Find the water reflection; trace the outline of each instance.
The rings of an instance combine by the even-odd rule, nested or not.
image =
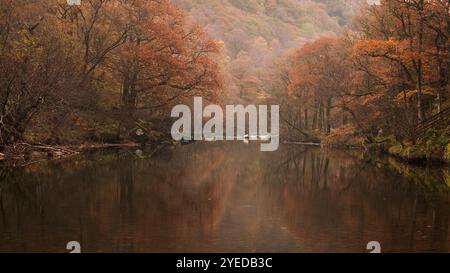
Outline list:
[[[66,242],[74,240],[81,242],[83,251],[92,252],[365,252],[367,241],[380,241],[385,252],[403,251],[449,251],[450,239],[448,230],[450,214],[446,170],[408,166],[386,158],[366,158],[358,154],[297,146],[284,146],[276,153],[261,153],[258,145],[230,143],[199,143],[175,149],[165,149],[145,159],[146,150],[138,158],[133,151],[118,150],[98,152],[63,161],[30,166],[12,171],[1,171],[0,176],[0,251],[37,252],[65,252]]]
[[[278,166],[278,171],[272,172],[283,183],[282,198],[284,202],[285,222],[289,229],[303,244],[306,251],[324,251],[328,252],[345,251],[364,251],[364,243],[374,240],[382,243],[384,251],[409,252],[448,251],[450,242],[448,231],[449,219],[448,187],[442,182],[435,178],[433,187],[428,187],[425,183],[417,184],[414,180],[397,172],[389,163],[392,159],[377,161],[357,157],[341,152],[322,151],[320,152],[308,150]],[[423,176],[434,176],[442,170],[421,169],[416,166],[416,172],[421,172]]]

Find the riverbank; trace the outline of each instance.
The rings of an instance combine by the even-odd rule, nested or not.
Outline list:
[[[45,160],[56,160],[65,158],[79,154],[84,151],[100,149],[115,148],[128,148],[139,147],[143,144],[132,142],[128,142],[124,143],[86,143],[78,145],[55,145],[23,143],[17,143],[13,145],[4,146],[0,155],[0,163],[7,166],[13,166],[24,165],[35,162],[39,162]]]
[[[402,160],[412,163],[450,163],[450,145],[446,138],[430,138],[420,139],[414,142],[412,141],[396,141],[395,139],[387,138],[385,142],[379,142],[371,143],[367,146],[371,150],[380,151]]]
[[[448,128],[439,130],[431,130],[422,137],[414,140],[404,139],[400,139],[392,135],[385,135],[373,136],[356,133],[350,130],[346,131],[333,132],[321,140],[322,146],[351,149],[361,149],[367,151],[386,154],[410,163],[450,163],[450,133]]]

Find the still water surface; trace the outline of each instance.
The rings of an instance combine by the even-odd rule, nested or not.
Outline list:
[[[65,248],[68,241],[80,241],[83,252],[367,252],[366,246],[369,241],[380,241],[383,252],[450,252],[450,203],[448,182],[450,174],[447,167],[429,168],[406,165],[392,159],[365,157],[358,153],[289,145],[282,145],[279,151],[272,153],[261,153],[259,144],[227,143],[197,143],[178,148],[163,150],[145,159],[146,152],[139,156],[132,150],[110,150],[91,153],[57,162],[44,163],[13,170],[2,170],[0,174],[0,252],[68,252]]]

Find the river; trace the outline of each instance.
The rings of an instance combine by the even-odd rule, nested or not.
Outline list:
[[[330,150],[313,147],[283,144],[277,152],[260,152],[259,143],[247,145],[241,142],[203,143],[164,149],[156,153],[121,149],[114,149],[91,152],[62,160],[42,163],[14,169],[2,169],[0,173],[0,252],[68,252],[65,245],[70,241],[79,241],[83,252],[365,252],[368,241],[379,241],[383,252],[450,252],[450,203],[449,190],[450,172],[448,167],[423,167],[404,164],[391,158],[368,156],[358,152]]]

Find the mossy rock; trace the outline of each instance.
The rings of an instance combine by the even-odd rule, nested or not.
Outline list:
[[[446,183],[449,188],[450,186],[450,172],[446,170],[443,172],[443,174],[444,182]]]
[[[433,160],[440,160],[438,161],[446,160],[445,158],[446,154],[447,146],[450,142],[450,139],[447,134],[440,134],[435,133],[431,137],[424,139],[421,140],[417,143],[419,143],[424,147],[425,147],[427,154],[427,158]],[[449,160],[450,158],[450,152],[449,154]]]
[[[437,130],[429,131],[425,137],[419,139],[414,142],[410,140],[404,140],[400,143],[396,141],[391,143],[393,145],[387,148],[383,145],[378,144],[378,148],[382,148],[390,154],[408,161],[427,161],[441,162],[445,161],[450,163],[450,137],[448,131]],[[378,143],[383,141],[387,143],[391,142],[387,139],[382,137],[374,137],[373,139]],[[390,140],[395,141],[396,138]]]
[[[406,159],[409,160],[413,161],[425,159],[427,158],[427,153],[425,148],[419,145],[414,145],[416,146],[407,147],[402,151],[401,156]]]
[[[450,162],[450,144],[447,144],[444,152],[444,156],[443,157],[445,161]]]
[[[384,151],[389,151],[391,148],[396,146],[399,145],[401,146],[393,135],[389,135],[391,136],[378,136],[373,138],[374,143],[379,150]]]
[[[402,158],[409,161],[415,161],[420,160],[427,159],[427,151],[423,146],[417,145],[411,146],[407,146],[405,147],[399,144],[392,146],[389,150],[389,154],[393,155],[394,156]]]
[[[441,147],[437,146],[433,146],[428,149],[427,150],[427,158],[434,161],[442,161],[444,157],[444,149]]]
[[[448,135],[444,134],[445,135],[441,135],[436,138],[435,143],[438,145],[446,145],[450,143],[450,137]]]
[[[403,150],[403,148],[401,144],[398,144],[393,146],[388,150],[389,154],[399,157],[401,157]]]

